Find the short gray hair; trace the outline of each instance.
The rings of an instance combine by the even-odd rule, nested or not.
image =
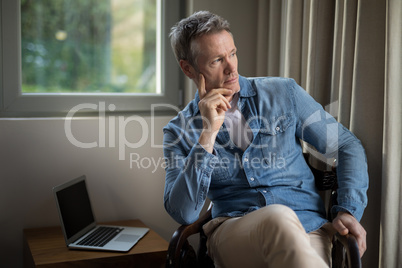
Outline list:
[[[210,34],[219,32],[224,30],[231,33],[229,24],[226,20],[219,16],[208,11],[199,11],[184,19],[183,19],[171,28],[170,36],[171,45],[174,53],[178,62],[181,60],[187,60],[193,67],[197,67],[196,62],[198,51],[192,50],[192,41],[201,36],[205,34]]]

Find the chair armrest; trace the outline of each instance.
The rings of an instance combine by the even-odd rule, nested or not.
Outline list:
[[[167,258],[166,267],[179,267],[181,260],[184,247],[191,247],[187,240],[190,236],[201,232],[203,225],[212,219],[211,210],[207,210],[206,213],[201,216],[198,220],[193,223],[189,225],[181,225],[174,233],[169,243]]]
[[[336,233],[335,238],[338,242],[342,244],[346,254],[348,265],[347,267],[354,268],[360,268],[362,267],[359,249],[358,246],[357,241],[354,235],[350,234],[343,236],[338,233]]]
[[[332,167],[331,170],[324,170],[318,169],[311,165],[309,160],[311,156],[307,153],[305,153],[303,154],[307,164],[312,172],[314,176],[315,180],[315,184],[319,191],[324,191],[337,189],[337,181],[336,168]]]

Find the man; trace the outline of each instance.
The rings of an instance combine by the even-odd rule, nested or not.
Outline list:
[[[182,20],[172,28],[170,36],[173,49],[180,66],[185,75],[194,81],[198,88],[198,93],[185,109],[164,128],[164,151],[166,162],[166,180],[164,198],[165,209],[180,224],[190,224],[197,219],[207,197],[213,202],[212,215],[214,219],[203,227],[208,237],[208,252],[217,267],[327,267],[330,263],[331,236],[337,231],[342,234],[353,233],[357,238],[361,256],[366,248],[366,232],[359,222],[367,202],[368,175],[364,150],[356,137],[327,114],[310,96],[291,79],[279,78],[246,78],[239,75],[235,44],[227,21],[216,15],[203,11]],[[339,186],[338,195],[338,205],[332,209],[336,216],[332,224],[326,221],[324,205],[314,185],[314,178],[303,157],[300,139],[312,145],[319,151],[329,157],[336,157]]]

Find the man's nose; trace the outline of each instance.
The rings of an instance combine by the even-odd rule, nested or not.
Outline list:
[[[236,64],[236,62],[234,58],[230,58],[225,62],[227,63],[225,69],[225,74],[229,75],[230,74],[235,72],[237,67]]]

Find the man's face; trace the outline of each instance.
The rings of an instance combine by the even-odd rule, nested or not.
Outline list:
[[[203,35],[195,40],[194,39],[193,49],[197,49],[198,53],[197,62],[198,71],[205,77],[205,88],[207,92],[216,88],[224,88],[232,90],[233,94],[230,97],[240,90],[238,70],[237,72],[238,62],[236,52],[237,52],[232,35],[224,30],[217,33]],[[197,85],[199,84],[197,75],[193,78]]]

